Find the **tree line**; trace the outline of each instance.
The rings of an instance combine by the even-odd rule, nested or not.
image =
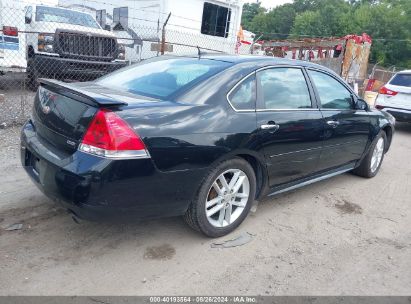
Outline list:
[[[404,68],[411,68],[411,0],[294,0],[293,2],[281,5],[269,10],[262,7],[260,3],[247,3],[243,5],[242,25],[244,29],[254,32],[258,36],[262,35],[262,40],[291,39],[297,39],[311,37],[342,37],[349,34],[356,34],[360,35],[365,32],[372,37],[373,41],[370,58],[370,62],[377,63],[387,67],[394,66]]]

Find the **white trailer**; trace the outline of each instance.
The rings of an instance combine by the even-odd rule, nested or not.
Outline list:
[[[94,10],[97,15],[97,19],[107,22],[108,26],[115,32],[118,39],[122,30],[127,29],[129,34],[134,33],[138,45],[141,42],[140,57],[145,58],[153,57],[161,51],[162,27],[168,18],[165,39],[167,43],[164,47],[164,54],[197,54],[197,46],[206,49],[221,51],[231,53],[235,51],[237,36],[240,26],[242,11],[242,0],[124,0],[59,0],[59,5],[67,7],[77,7],[75,9]],[[121,29],[116,31],[116,27]],[[126,59],[128,52],[126,49]],[[103,12],[104,17],[100,16]],[[123,33],[123,37],[127,36]]]

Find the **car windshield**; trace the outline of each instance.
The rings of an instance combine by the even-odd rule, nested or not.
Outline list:
[[[100,28],[98,24],[90,14],[84,13],[76,11],[58,8],[55,7],[37,6],[36,11],[36,21],[63,23],[83,26],[95,28]]]
[[[398,74],[391,80],[390,84],[393,85],[409,87],[411,87],[411,74]]]
[[[100,85],[118,89],[141,95],[162,99],[166,99],[170,96],[194,84],[223,70],[232,64],[217,60],[190,58],[179,58],[177,59],[159,60],[141,63],[121,70],[97,80],[97,83]]]

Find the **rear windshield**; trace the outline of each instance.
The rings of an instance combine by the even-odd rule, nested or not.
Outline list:
[[[411,87],[411,74],[398,74],[391,80],[390,84],[393,85],[409,87]]]
[[[76,11],[58,8],[55,7],[37,6],[36,11],[36,21],[63,23],[83,26],[95,28],[100,28],[98,24],[90,14],[84,13]]]
[[[141,95],[162,99],[164,99],[181,91],[188,87],[221,71],[231,65],[231,63],[207,59],[185,58],[172,59],[147,62],[131,66],[108,75],[96,81],[100,85],[122,90]]]

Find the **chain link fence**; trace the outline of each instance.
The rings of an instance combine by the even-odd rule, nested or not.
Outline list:
[[[198,29],[171,24],[167,24],[168,19],[155,22],[147,16],[149,22],[143,22],[144,19],[132,17],[130,12],[125,27],[120,10],[111,15],[102,10],[80,5],[64,6],[28,4],[20,0],[14,1],[0,0],[0,128],[24,122],[30,114],[33,100],[40,78],[49,78],[67,82],[90,81],[116,70],[152,57],[166,55],[188,55],[197,56],[199,47],[202,52],[249,53],[249,46],[243,46],[236,50],[236,36],[234,26],[231,27],[231,33],[226,33],[226,37],[203,35]]]
[[[193,8],[195,1],[184,3],[195,16],[187,17],[173,15],[161,11],[159,7],[151,6],[143,9],[132,6],[140,0],[127,2],[130,7],[117,7],[124,4],[123,1],[97,0],[0,0],[0,128],[23,123],[30,114],[33,100],[40,78],[49,78],[67,82],[75,82],[90,81],[116,70],[152,57],[167,55],[180,55],[197,56],[200,48],[201,52],[213,52],[231,54],[255,54],[271,56],[277,56],[270,47],[266,48],[260,44],[238,43],[237,38],[240,21],[236,19],[233,9],[204,2],[204,7]],[[340,73],[342,57],[317,60],[318,56],[311,56],[310,48],[301,59],[314,61]],[[280,44],[281,57],[287,57],[281,47],[290,41],[270,42]],[[215,19],[215,24],[210,23],[207,14]],[[384,80],[392,74],[383,72]],[[328,48],[334,47],[337,42],[332,41]],[[212,17],[216,10],[216,16],[225,16],[224,18]],[[375,74],[381,73],[380,69],[374,69]]]

